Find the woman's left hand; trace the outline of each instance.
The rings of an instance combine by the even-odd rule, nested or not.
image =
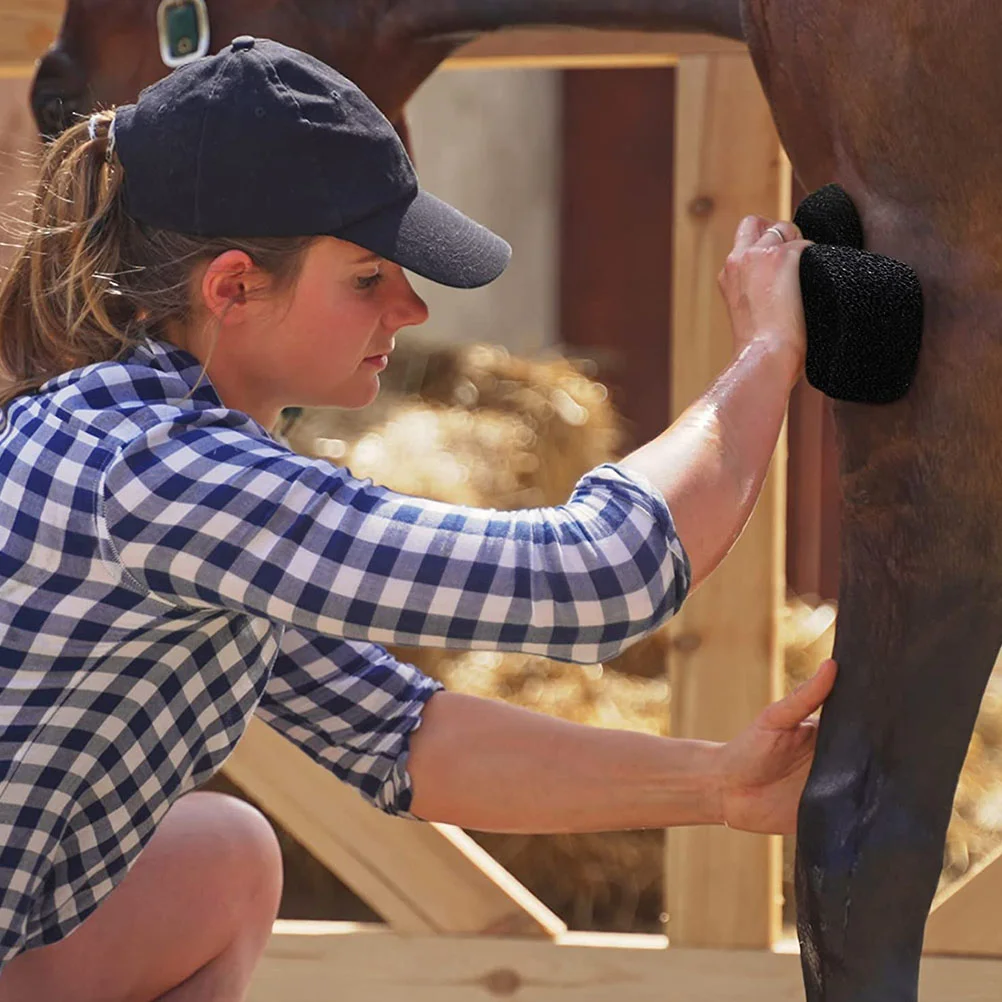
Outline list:
[[[731,828],[762,833],[795,834],[798,807],[813,758],[817,734],[817,721],[809,719],[830,693],[837,671],[835,661],[829,658],[821,664],[816,674],[783,699],[765,708],[750,726],[721,748],[716,772],[721,818]]]

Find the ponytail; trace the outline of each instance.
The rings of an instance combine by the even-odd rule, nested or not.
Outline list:
[[[120,357],[145,334],[166,338],[167,322],[190,323],[193,312],[188,283],[195,267],[230,249],[241,249],[283,289],[296,281],[312,237],[241,239],[196,237],[144,226],[127,214],[124,193],[124,171],[115,150],[113,111],[102,111],[64,131],[47,150],[42,159],[30,222],[0,287],[0,365],[9,384],[0,390],[0,409],[19,396],[36,391],[47,380],[78,367]]]

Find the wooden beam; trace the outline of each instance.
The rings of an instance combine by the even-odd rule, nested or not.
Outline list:
[[[445,64],[446,68],[531,66],[555,68],[590,68],[614,66],[659,66],[674,65],[680,57],[694,55],[739,54],[746,50],[743,44],[706,35],[584,29],[535,29],[503,30],[481,36],[457,51]]]
[[[18,75],[30,75],[35,62],[57,36],[67,0],[0,0],[0,70],[3,76]]]
[[[673,420],[703,392],[733,357],[731,326],[716,283],[741,217],[753,213],[789,219],[791,173],[748,55],[683,58],[677,87],[672,404]],[[734,736],[769,702],[783,694],[780,616],[785,600],[786,427],[754,513],[735,547],[671,622],[672,734],[724,741]],[[769,948],[781,928],[781,839],[718,829],[680,829],[669,832],[666,877],[668,932],[673,946]]]
[[[405,937],[382,928],[333,923],[278,922],[251,986],[248,1002],[331,1002],[481,1002],[493,998],[514,998],[521,1002],[610,1002],[802,1002],[803,992],[799,956],[766,952],[666,949],[663,937],[569,934],[552,943],[485,938]],[[937,958],[924,962],[921,979],[922,1002],[997,1002],[1002,978],[1002,962]]]
[[[1002,958],[1002,846],[996,852],[971,870],[964,878],[935,900],[926,928],[924,951],[929,954]]]
[[[254,719],[245,735],[222,769],[228,778],[262,806],[293,836],[399,932],[491,934],[548,938],[564,932],[567,927],[470,837],[453,826],[428,824],[394,818],[375,809],[358,794],[260,720]]]

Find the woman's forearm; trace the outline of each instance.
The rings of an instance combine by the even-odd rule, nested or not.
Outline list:
[[[699,399],[692,404],[663,434],[620,461],[622,466],[640,471],[663,493],[692,566],[692,587],[707,577],[734,545],[754,509],[782,428],[789,396],[801,372],[800,361],[787,346],[758,339],[745,347]]]
[[[425,706],[422,723],[412,737],[408,768],[413,785],[412,813],[425,820],[449,823],[476,830],[521,833],[583,832],[722,823],[720,792],[714,770],[719,744],[675,739],[575,724],[487,699],[440,691]]]

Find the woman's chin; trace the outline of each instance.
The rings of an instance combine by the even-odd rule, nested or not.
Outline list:
[[[353,384],[340,386],[331,394],[323,406],[336,407],[344,409],[361,409],[372,403],[378,395],[380,388],[380,380],[378,374],[374,373],[365,382],[359,381]]]

